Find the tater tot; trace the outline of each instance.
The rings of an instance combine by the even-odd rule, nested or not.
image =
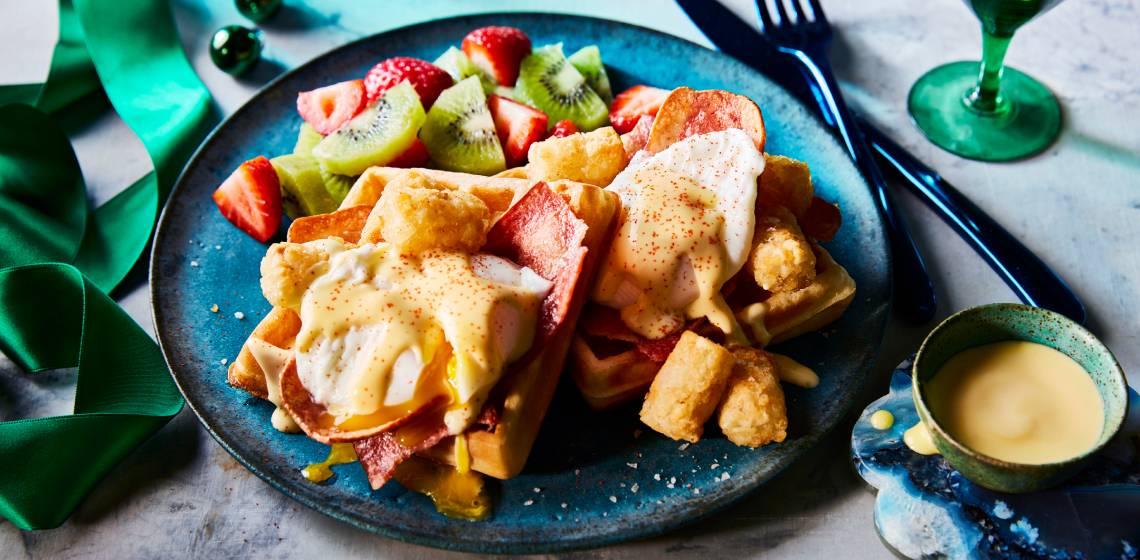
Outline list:
[[[730,352],[718,344],[690,331],[686,331],[655,377],[646,396],[640,415],[641,421],[651,428],[675,440],[698,442],[703,432],[703,425],[715,411],[733,367],[734,360]]]
[[[793,214],[782,206],[767,208],[758,216],[749,262],[757,285],[770,292],[781,292],[798,290],[811,284],[815,276],[816,260],[811,244],[800,229]]]
[[[734,364],[722,401],[717,411],[717,423],[727,438],[737,445],[755,448],[773,442],[785,441],[788,424],[784,394],[779,382],[776,363],[763,350],[741,347],[733,350]]]
[[[586,133],[577,133],[564,137],[554,137],[532,144],[528,153],[529,163],[526,170],[526,175],[530,180],[552,181],[562,179],[580,182],[603,187],[607,186],[624,167],[626,162],[625,150],[622,140],[612,127],[606,127]]]
[[[263,295],[273,306],[294,309],[300,305],[301,297],[315,279],[327,272],[329,260],[333,254],[353,245],[344,243],[340,238],[330,238],[303,243],[276,243],[271,246],[262,260],[260,268]]]
[[[385,241],[403,253],[414,254],[431,249],[441,249],[471,252],[477,251],[485,242],[487,230],[490,226],[491,214],[486,204],[476,196],[463,191],[439,188],[426,177],[417,173],[408,173],[405,181],[395,180],[388,184],[369,217],[361,235],[362,242],[371,243]]]
[[[784,156],[765,154],[765,168],[758,181],[757,205],[761,209],[778,206],[782,206],[788,209],[797,217],[801,217],[809,210],[814,192],[809,168],[806,163]]]

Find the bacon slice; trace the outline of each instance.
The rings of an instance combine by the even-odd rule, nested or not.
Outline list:
[[[434,447],[449,436],[446,426],[439,422],[435,429],[428,428],[426,435],[422,435],[409,445],[401,441],[397,430],[383,432],[373,436],[353,442],[357,456],[366,473],[372,489],[377,490],[393,478],[399,465],[415,454]],[[472,429],[481,429],[492,431],[499,421],[499,410],[497,406],[488,405],[483,408]],[[418,431],[425,428],[409,425],[409,428]]]
[[[676,345],[685,329],[680,329],[660,339],[648,339],[639,335],[628,328],[622,321],[618,311],[605,306],[594,304],[588,304],[584,310],[579,324],[583,332],[589,336],[598,337],[626,342],[633,344],[638,352],[653,362],[662,363],[666,360]]]

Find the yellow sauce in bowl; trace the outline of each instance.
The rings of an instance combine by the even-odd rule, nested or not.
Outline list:
[[[1067,355],[1045,345],[1023,341],[1005,341],[972,348],[951,357],[927,383],[925,393],[935,420],[953,438],[970,449],[997,459],[1021,464],[1042,464],[1060,461],[1077,456],[1093,448],[1100,438],[1104,421],[1104,406],[1093,380],[1083,368]]]

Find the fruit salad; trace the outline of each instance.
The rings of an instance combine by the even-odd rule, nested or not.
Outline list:
[[[293,152],[268,159],[260,156],[244,163],[216,190],[214,198],[222,214],[236,226],[263,243],[273,237],[281,225],[282,211],[292,219],[336,210],[359,175],[372,166],[419,167],[491,175],[526,164],[530,145],[550,137],[561,137],[610,125],[623,134],[634,129],[643,116],[653,117],[669,91],[639,84],[615,96],[597,45],[587,45],[567,56],[561,43],[535,47],[522,29],[491,25],[469,32],[458,47],[450,47],[432,62],[410,57],[395,57],[380,61],[361,78],[297,93],[297,110],[302,120]]]

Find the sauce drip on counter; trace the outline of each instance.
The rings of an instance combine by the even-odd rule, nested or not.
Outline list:
[[[872,414],[869,420],[872,427],[878,430],[886,430],[891,428],[894,424],[894,416],[889,410],[881,409]]]
[[[491,509],[490,499],[484,491],[484,481],[482,476],[474,471],[469,470],[462,472],[450,466],[440,465],[418,457],[413,457],[398,466],[394,478],[407,489],[424,494],[431,498],[438,512],[448,517],[473,521],[485,519],[490,515]]]
[[[1103,404],[1094,382],[1085,370],[1070,357],[1059,351],[1044,345],[1025,341],[1005,341],[968,349],[950,358],[929,382],[926,390],[932,414],[950,435],[965,446],[996,459],[1023,464],[1040,464],[1064,460],[1084,453],[1095,445],[1102,432],[1104,417]]]
[[[904,432],[903,439],[905,445],[916,453],[923,455],[930,455],[937,454],[938,450],[934,444],[931,434],[924,423],[920,421],[916,424]]]
[[[332,466],[337,465],[351,463],[358,460],[353,444],[349,443],[335,443],[331,445],[327,458],[323,462],[310,464],[301,471],[303,477],[311,482],[318,483],[323,483],[333,476]]]

